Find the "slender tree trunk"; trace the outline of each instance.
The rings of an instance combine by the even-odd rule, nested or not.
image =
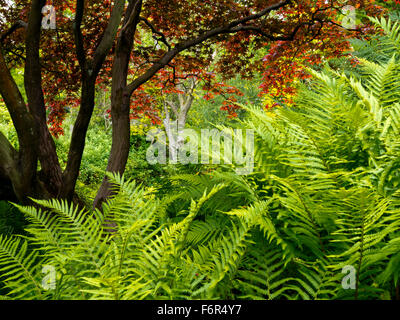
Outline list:
[[[30,112],[34,117],[38,132],[40,142],[38,146],[38,154],[41,165],[40,177],[48,188],[48,192],[54,197],[59,196],[62,184],[62,171],[59,163],[55,144],[47,126],[46,115],[46,111],[42,86],[42,76],[40,60],[40,42],[42,15],[41,11],[46,2],[45,0],[34,0],[32,4],[28,22],[26,38],[26,59],[24,81]]]
[[[63,187],[61,191],[60,197],[65,199],[72,200],[78,176],[85,145],[85,140],[91,117],[93,113],[95,102],[95,79],[90,79],[84,78],[83,80],[81,98],[81,105],[73,128],[70,147],[68,155],[68,159],[66,168],[63,174]]]
[[[106,171],[116,173],[123,174],[125,169],[129,153],[130,145],[130,95],[126,92],[129,63],[134,41],[134,37],[139,20],[142,4],[142,0],[130,1],[124,20],[123,27],[117,42],[112,73],[111,111],[112,121],[112,145]],[[104,177],[102,184],[97,194],[93,204],[94,208],[101,208],[102,203],[111,195],[110,184],[107,177]]]
[[[193,103],[194,99],[193,93],[199,81],[193,78],[194,79],[189,79],[189,88],[182,87],[184,94],[177,94],[178,105],[176,105],[171,101],[166,101],[164,106],[165,116],[164,122],[164,126],[168,139],[169,151],[169,155],[171,163],[176,163],[178,160],[178,153],[180,149],[184,144],[184,140],[182,136],[186,125],[187,117],[189,111]],[[171,121],[170,113],[168,107],[169,106],[173,112],[175,119],[174,121]]]
[[[14,149],[5,136],[0,132],[0,170],[6,177],[11,183],[13,192],[18,200],[25,201],[26,197],[30,195],[34,195],[34,186],[36,181],[38,136],[35,122],[33,117],[28,111],[22,96],[18,88],[7,67],[0,46],[0,92],[4,100],[17,132],[19,144],[19,150]],[[10,189],[8,185],[5,189]]]
[[[112,112],[112,145],[106,171],[116,173],[123,174],[124,172],[128,157],[130,148],[130,124],[129,109],[130,105],[125,103],[123,108],[129,111],[115,112],[117,111]],[[107,177],[104,177],[102,184],[96,196],[94,203],[94,208],[101,208],[102,203],[112,194],[111,187]]]

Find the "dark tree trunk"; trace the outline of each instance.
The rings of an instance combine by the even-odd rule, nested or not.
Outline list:
[[[112,145],[106,171],[109,172],[123,174],[124,172],[128,157],[130,148],[130,127],[129,104],[125,104],[120,113],[113,111],[112,116],[113,120],[112,125],[113,129],[112,140]],[[94,203],[94,208],[101,208],[102,203],[111,195],[110,185],[107,177],[104,177],[102,184],[96,196]]]
[[[65,199],[72,200],[82,158],[85,145],[85,140],[91,117],[94,109],[95,93],[95,80],[91,79],[83,79],[81,100],[81,104],[77,118],[73,129],[68,157],[68,160],[66,168],[63,174],[63,187],[61,191],[60,197]]]
[[[130,145],[130,95],[126,91],[129,62],[134,40],[137,25],[139,21],[139,16],[141,11],[142,1],[130,1],[124,20],[123,29],[118,39],[114,59],[112,74],[111,114],[112,118],[112,145],[107,167],[107,172],[118,173],[123,174],[125,169],[129,153]],[[96,196],[94,203],[94,208],[101,208],[102,203],[111,195],[110,185],[107,177],[104,177],[102,184]]]
[[[79,170],[85,145],[85,139],[95,104],[95,91],[96,79],[107,56],[113,44],[124,12],[125,0],[118,0],[114,5],[109,22],[101,40],[96,50],[92,59],[87,60],[84,48],[82,34],[80,28],[82,22],[84,7],[84,0],[77,0],[77,9],[74,30],[77,55],[82,71],[82,82],[81,105],[73,130],[68,157],[67,166],[63,174],[63,187],[61,191],[61,197],[69,200],[73,199],[76,182],[79,174]]]
[[[55,143],[48,129],[46,119],[46,110],[42,86],[42,76],[40,60],[40,40],[42,16],[41,11],[46,2],[45,0],[35,0],[32,4],[28,22],[26,38],[26,59],[24,81],[30,112],[33,116],[37,127],[40,142],[38,145],[38,155],[41,166],[40,178],[42,179],[45,186],[48,186],[47,190],[51,196],[58,197],[62,184],[62,171],[57,156]]]
[[[0,173],[0,201],[4,200],[9,201],[15,202],[19,201],[13,189],[12,183],[10,179],[5,175],[2,173]]]
[[[22,201],[28,196],[34,194],[34,186],[36,179],[38,138],[37,131],[34,119],[27,109],[22,96],[6,65],[4,58],[0,51],[0,90],[17,132],[19,144],[19,151],[12,146],[4,135],[0,132],[0,165],[1,171],[8,179],[11,183],[15,196]]]

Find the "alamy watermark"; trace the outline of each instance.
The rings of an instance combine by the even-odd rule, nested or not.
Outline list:
[[[45,5],[42,9],[42,13],[44,16],[42,20],[42,28],[45,29],[56,29],[56,11],[54,6],[50,5]]]
[[[184,129],[174,133],[175,141],[179,142],[178,146],[169,146],[168,159],[168,164],[174,164],[178,163],[185,164],[222,164],[235,165],[237,174],[242,175],[246,175],[252,173],[254,168],[254,131],[250,129],[231,129],[222,131],[215,129],[201,129],[200,132],[190,129]],[[167,136],[165,132],[158,129],[153,129],[148,132],[146,140],[152,142],[147,151],[146,158],[150,164],[167,164]]]
[[[341,284],[343,289],[347,290],[348,289],[356,289],[356,270],[354,266],[350,265],[347,265],[342,268],[342,273],[347,274],[342,278],[342,282]]]
[[[51,265],[44,265],[42,269],[42,273],[45,274],[45,275],[42,280],[42,286],[44,290],[54,290],[56,289],[56,285],[57,275],[55,267]]]
[[[341,11],[342,11],[343,17],[341,23],[342,27],[348,29],[356,29],[356,9],[355,7],[350,5],[347,5],[343,7]]]

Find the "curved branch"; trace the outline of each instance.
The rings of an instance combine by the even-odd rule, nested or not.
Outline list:
[[[94,54],[92,65],[93,71],[87,70],[92,73],[88,76],[96,76],[100,70],[102,65],[114,42],[122,17],[124,10],[125,4],[125,0],[117,0],[112,10],[111,16],[103,36],[98,47],[97,48]]]
[[[57,190],[61,187],[62,181],[62,170],[57,155],[55,143],[51,135],[47,125],[46,113],[46,109],[42,85],[42,74],[40,58],[40,45],[42,22],[42,9],[47,2],[44,0],[33,0],[30,10],[26,35],[26,59],[24,81],[27,98],[30,111],[35,121],[34,125],[38,135],[38,154],[42,170],[53,189],[54,195],[57,196]]]
[[[189,48],[199,44],[209,39],[222,34],[233,33],[240,31],[242,31],[237,27],[246,23],[260,18],[270,13],[271,11],[279,9],[288,5],[293,1],[291,0],[285,0],[269,6],[257,13],[234,21],[224,26],[218,27],[205,32],[194,38],[183,41],[179,43],[172,49],[167,52],[156,62],[141,76],[137,78],[127,86],[125,94],[130,96],[135,90],[150,79],[161,69],[165,66],[170,63],[171,60],[181,52]]]
[[[75,19],[73,24],[74,36],[75,41],[77,58],[81,68],[84,71],[86,67],[86,55],[83,44],[83,38],[81,29],[82,19],[83,21],[84,5],[84,0],[77,0],[76,3],[76,10]]]
[[[21,20],[19,21],[18,21],[11,26],[9,30],[8,30],[3,34],[0,37],[0,43],[1,43],[10,35],[17,30],[21,28],[27,28],[27,23]]]
[[[168,42],[165,35],[161,32],[156,29],[151,22],[146,19],[141,17],[140,20],[144,22],[151,30],[154,34],[156,34],[160,36],[160,38],[156,40],[161,40],[161,42],[162,42],[166,45],[169,50],[171,50],[171,46]]]

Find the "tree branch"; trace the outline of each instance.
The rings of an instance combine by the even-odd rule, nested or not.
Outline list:
[[[33,124],[33,120],[27,109],[27,108],[21,93],[6,64],[0,47],[0,92],[3,98],[12,120],[18,135],[20,145],[24,145],[23,140],[27,140],[28,141],[24,144],[28,144],[29,136],[23,137],[30,130],[26,130],[27,123]]]
[[[174,113],[174,114],[176,117],[177,119],[178,117],[178,111],[176,107],[173,103],[174,102],[168,101],[170,100],[165,100],[165,101],[171,108]]]
[[[230,30],[233,32],[248,31],[252,31],[258,33],[258,34],[267,38],[271,41],[290,41],[294,40],[295,36],[299,30],[302,26],[306,25],[306,23],[302,23],[302,24],[297,25],[293,31],[289,35],[285,36],[275,36],[268,34],[259,27],[251,25],[244,25],[238,26]]]
[[[21,28],[25,28],[27,27],[27,23],[21,20],[19,21],[18,21],[11,26],[9,30],[8,30],[3,34],[0,37],[0,43],[1,43],[10,35],[17,30]]]
[[[250,21],[258,19],[271,12],[271,11],[279,9],[291,3],[293,0],[285,0],[269,6],[257,13],[234,21],[224,26],[218,27],[210,30],[201,34],[195,38],[186,40],[179,43],[172,49],[167,52],[142,75],[134,80],[134,81],[127,86],[125,94],[132,95],[133,91],[149,80],[151,78],[161,69],[165,66],[177,55],[181,52],[189,48],[199,44],[209,39],[222,34],[233,33],[240,31],[237,27]]]
[[[62,180],[62,172],[57,155],[55,143],[51,135],[47,125],[46,113],[46,109],[42,85],[42,74],[40,58],[40,45],[42,22],[42,8],[46,5],[46,0],[33,0],[30,10],[26,35],[26,57],[24,81],[26,93],[30,111],[35,121],[34,128],[37,132],[38,154],[41,165],[42,171],[55,192],[61,186]],[[35,161],[35,173],[37,164]],[[31,144],[30,148],[34,148]]]
[[[160,38],[156,38],[156,40],[160,40],[162,42],[167,46],[168,50],[171,50],[171,46],[168,42],[165,36],[162,32],[158,31],[151,22],[144,18],[140,18],[140,20],[144,22],[151,30],[154,34],[156,34],[160,36]]]
[[[140,19],[138,14],[141,10],[142,2],[142,0],[136,0],[136,1],[133,8],[130,12],[130,15],[128,19],[125,19],[125,21],[124,25],[121,30],[121,35],[125,33],[126,30],[130,28],[134,25],[136,27],[137,24]]]
[[[0,92],[3,98],[16,130],[19,143],[19,149],[18,154],[4,136],[0,134],[0,164],[3,172],[8,174],[8,177],[11,181],[14,189],[18,197],[22,199],[24,191],[26,192],[25,196],[30,192],[28,184],[32,181],[36,173],[37,165],[37,155],[35,146],[38,144],[38,136],[33,116],[29,113],[21,93],[6,64],[0,47]]]
[[[81,70],[85,72],[86,68],[86,54],[84,49],[82,32],[81,30],[81,26],[83,18],[84,10],[84,0],[77,0],[76,3],[76,11],[74,23],[73,22],[74,37],[76,48],[76,52],[79,64],[80,64]]]
[[[97,75],[100,70],[102,65],[114,42],[122,17],[124,10],[125,4],[125,0],[117,0],[113,7],[110,19],[107,26],[104,34],[101,40],[99,45],[95,51],[92,63],[92,70],[88,70],[89,76],[93,76]]]

